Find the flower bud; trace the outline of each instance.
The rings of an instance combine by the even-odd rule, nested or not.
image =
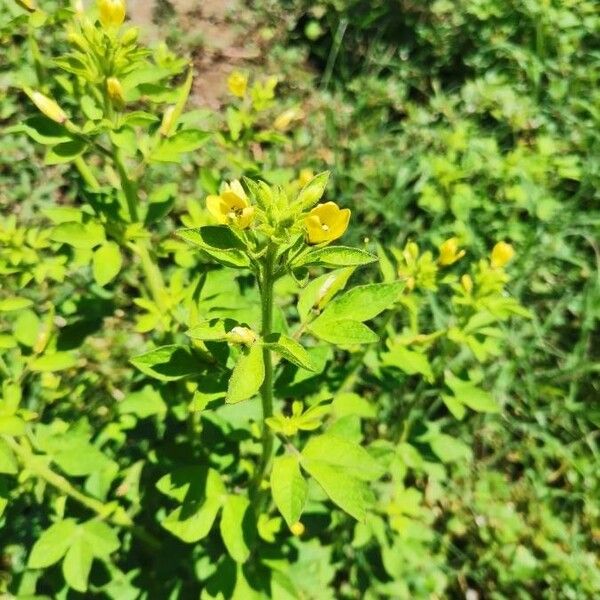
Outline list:
[[[119,27],[123,22],[125,18],[126,8],[125,0],[98,0],[98,6],[100,22],[104,28]]]
[[[59,105],[52,99],[37,91],[26,91],[26,92],[32,101],[43,114],[50,119],[60,124],[64,124],[69,118]]]
[[[230,343],[247,345],[248,346],[252,345],[257,339],[255,332],[248,328],[239,326],[236,326],[228,333],[227,338]]]
[[[118,104],[122,104],[124,100],[124,95],[122,86],[119,80],[115,77],[109,77],[106,82],[107,90],[109,96],[112,102]]]
[[[159,130],[160,134],[166,137],[169,136],[173,128],[175,119],[174,120],[175,112],[175,105],[167,107],[163,115],[162,122]]]
[[[491,257],[491,264],[492,268],[502,268],[511,261],[515,253],[513,246],[503,241],[496,244],[492,250]]]
[[[130,45],[136,42],[138,38],[139,34],[139,29],[135,27],[131,27],[125,31],[121,38],[121,43],[125,46]]]
[[[297,522],[291,525],[290,527],[290,531],[291,531],[293,535],[298,537],[302,535],[305,531],[305,527],[302,522],[298,521]]]
[[[466,274],[465,274],[461,277],[460,281],[463,288],[467,294],[471,294],[473,287],[473,281],[470,275]]]

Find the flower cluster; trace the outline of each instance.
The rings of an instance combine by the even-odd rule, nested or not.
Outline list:
[[[292,230],[300,228],[304,231],[306,242],[310,245],[316,245],[327,244],[341,237],[347,230],[351,214],[350,210],[346,208],[340,208],[335,202],[329,201],[315,205],[307,212],[296,213],[296,208],[287,206],[288,211],[283,211],[284,215],[279,214],[279,221]],[[219,224],[226,225],[235,229],[244,230],[251,228],[257,221],[268,220],[267,216],[279,211],[272,206],[264,206],[259,209],[252,204],[246,192],[238,180],[234,180],[229,183],[223,184],[218,195],[209,195],[206,200],[206,206],[208,211],[216,220]],[[271,197],[272,205],[276,204],[275,200]],[[305,189],[311,184],[307,182]]]

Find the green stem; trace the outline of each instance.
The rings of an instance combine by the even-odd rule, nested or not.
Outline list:
[[[255,493],[259,491],[262,482],[267,472],[271,459],[274,443],[274,435],[265,420],[273,415],[273,364],[270,350],[265,346],[263,350],[263,357],[265,374],[261,390],[262,408],[263,412],[262,447],[261,459],[253,483]],[[270,245],[265,256],[262,272],[260,290],[261,294],[262,320],[261,335],[263,339],[272,333],[273,311],[274,267],[276,250],[276,246]]]
[[[133,524],[129,516],[123,511],[114,512],[115,506],[105,504],[99,500],[87,496],[75,488],[67,479],[56,473],[40,460],[36,460],[36,456],[27,447],[8,436],[1,437],[7,444],[18,458],[25,468],[63,493],[94,512],[102,518],[107,519],[116,525],[128,527],[131,527]]]
[[[82,157],[83,156],[79,156],[74,161],[75,165],[83,179],[90,188],[95,191],[99,189],[100,185],[98,181],[87,164]]]

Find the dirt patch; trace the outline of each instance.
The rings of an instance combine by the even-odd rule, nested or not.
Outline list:
[[[226,80],[230,72],[237,68],[241,68],[261,58],[262,52],[260,45],[256,40],[256,26],[253,22],[251,13],[241,0],[170,0],[129,0],[128,5],[129,14],[132,21],[140,26],[150,40],[157,40],[169,35],[181,36],[182,45],[192,49],[191,56],[196,71],[191,98],[192,104],[218,109],[226,92]]]

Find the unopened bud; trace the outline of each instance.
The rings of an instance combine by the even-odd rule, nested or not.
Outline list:
[[[239,344],[243,344],[249,346],[253,344],[256,341],[257,337],[254,331],[246,327],[237,326],[232,328],[227,337],[230,343]]]
[[[173,128],[175,119],[175,105],[169,107],[164,111],[163,117],[160,129],[160,134],[166,137],[169,136]]]
[[[50,119],[58,123],[63,124],[68,121],[68,117],[59,105],[52,99],[39,92],[26,90],[26,92],[32,101],[43,114]]]
[[[137,41],[139,34],[139,29],[135,27],[127,29],[121,38],[121,43],[126,46],[134,43]]]
[[[125,18],[126,8],[125,0],[98,0],[98,4],[99,16],[102,26],[106,28],[115,27],[119,27],[123,22]]]
[[[466,274],[464,274],[461,278],[461,284],[466,293],[469,294],[472,292],[473,286],[473,281],[470,275]]]
[[[107,90],[109,96],[113,103],[122,104],[124,100],[124,95],[122,86],[119,80],[115,77],[109,77],[106,82]]]
[[[301,536],[305,531],[305,527],[302,522],[298,521],[297,522],[293,524],[290,526],[290,530],[294,536]]]

